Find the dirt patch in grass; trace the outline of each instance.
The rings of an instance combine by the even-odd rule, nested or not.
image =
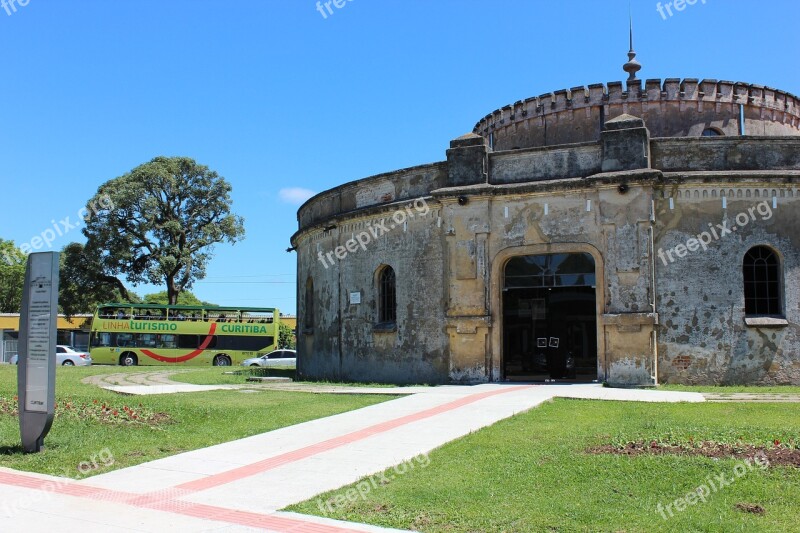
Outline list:
[[[756,514],[760,515],[766,512],[764,508],[759,505],[740,502],[734,506],[736,509],[746,513]]]
[[[109,425],[146,426],[153,427],[173,423],[172,417],[167,413],[153,411],[144,407],[141,403],[135,406],[109,404],[95,400],[88,402],[70,399],[66,399],[56,402],[54,411],[56,419],[90,420]],[[0,416],[18,417],[18,396],[10,397],[0,396]]]
[[[677,455],[700,456],[712,458],[730,458],[742,460],[753,460],[766,457],[770,466],[791,466],[800,469],[800,449],[783,446],[778,442],[772,447],[743,444],[732,445],[710,441],[697,442],[690,446],[677,444],[663,443],[656,441],[634,441],[620,446],[609,444],[588,448],[587,453],[594,454],[608,454],[632,456],[649,455]]]

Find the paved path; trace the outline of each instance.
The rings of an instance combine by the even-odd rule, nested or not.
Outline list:
[[[122,394],[135,395],[151,395],[218,390],[280,390],[290,392],[303,392],[341,394],[373,394],[402,395],[440,391],[448,387],[463,388],[459,386],[427,387],[421,386],[395,387],[373,387],[340,385],[319,383],[296,383],[288,378],[265,378],[261,381],[244,384],[194,385],[172,381],[172,376],[185,372],[185,370],[161,370],[159,371],[145,371],[133,373],[120,373],[97,375],[84,378],[82,382]]]
[[[242,388],[242,385],[197,385],[180,383],[172,380],[171,376],[184,372],[180,370],[167,370],[163,371],[145,371],[133,373],[120,373],[96,375],[85,378],[81,382],[93,385],[122,394],[135,395],[147,395],[210,391]]]
[[[786,403],[800,403],[800,394],[782,393],[702,393],[706,400],[712,402],[753,402]]]
[[[470,387],[456,386],[425,388],[423,392],[353,411],[190,452],[77,481],[0,469],[0,531],[108,532],[113,531],[260,531],[326,533],[388,531],[383,529],[276,511],[398,465],[423,467],[425,454],[441,445],[557,397],[654,402],[701,402],[705,399],[698,393],[613,389],[595,385],[563,385],[545,386],[489,384]],[[326,502],[319,501],[320,509],[324,512]]]

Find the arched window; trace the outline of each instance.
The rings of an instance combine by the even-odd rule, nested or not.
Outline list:
[[[783,316],[782,308],[780,260],[776,253],[768,247],[762,246],[756,246],[747,252],[743,261],[743,270],[745,305],[745,314],[751,316]]]
[[[396,321],[396,279],[394,270],[389,266],[385,266],[380,271],[378,277],[378,321],[383,324],[388,323],[392,323]]]
[[[314,328],[314,294],[313,281],[310,276],[307,280],[305,288],[304,307],[304,328],[310,330]]]
[[[704,129],[701,135],[702,136],[707,137],[724,136],[724,133],[720,129],[712,127],[711,127]]]

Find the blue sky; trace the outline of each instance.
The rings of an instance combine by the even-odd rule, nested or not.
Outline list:
[[[578,85],[622,80],[627,48],[628,2],[615,0],[555,2],[511,0],[350,0],[324,19],[313,0],[112,0],[21,0],[7,11],[0,6],[0,44],[4,53],[0,72],[5,88],[0,111],[0,237],[23,244],[69,215],[71,219],[102,184],[159,155],[192,157],[225,177],[233,186],[233,211],[245,218],[246,239],[237,245],[218,245],[206,279],[193,288],[200,298],[224,305],[276,306],[289,313],[295,310],[295,255],[284,252],[296,227],[296,188],[317,192],[369,175],[443,159],[450,140],[469,131],[487,112],[520,99]],[[796,64],[800,34],[792,29],[800,8],[796,0],[751,2],[740,0],[700,0],[662,17],[653,1],[633,0],[632,8],[641,78],[696,77],[759,83],[800,94],[800,75]],[[77,228],[54,242],[53,249],[84,239]],[[140,295],[159,289],[134,286]]]

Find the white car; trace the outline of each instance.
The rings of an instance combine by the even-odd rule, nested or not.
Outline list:
[[[90,354],[86,352],[79,351],[70,346],[62,345],[58,345],[56,349],[56,361],[58,365],[65,366],[89,366],[93,363]],[[10,364],[18,364],[18,355],[13,355],[10,360]]]
[[[289,349],[279,349],[259,357],[247,359],[242,362],[241,366],[251,367],[255,366],[262,367],[273,367],[277,366],[286,367],[296,367],[296,351]]]

